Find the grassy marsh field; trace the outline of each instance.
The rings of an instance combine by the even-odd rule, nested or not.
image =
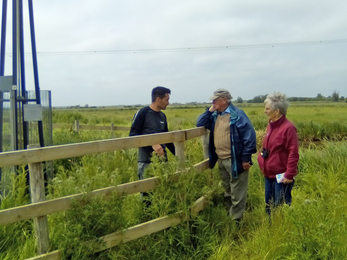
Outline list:
[[[92,200],[87,204],[76,201],[73,210],[54,214],[48,216],[52,249],[63,249],[65,259],[236,259],[346,259],[347,247],[345,241],[347,234],[347,127],[346,117],[347,103],[312,103],[298,102],[292,103],[288,111],[288,117],[297,127],[301,142],[300,152],[299,171],[293,191],[293,206],[284,206],[275,210],[270,225],[265,211],[264,198],[264,182],[254,157],[254,165],[250,171],[249,187],[247,208],[241,228],[237,228],[227,215],[222,205],[222,190],[218,173],[215,169],[199,173],[191,171],[181,177],[180,182],[174,185],[167,182],[166,174],[175,172],[177,168],[175,157],[169,154],[169,164],[162,164],[155,158],[151,170],[152,176],[159,176],[162,180],[163,186],[153,191],[151,208],[145,209],[137,195],[124,197],[115,194],[108,200],[99,197]],[[48,199],[84,192],[137,180],[137,149],[127,150],[55,161],[55,177],[47,190]],[[200,213],[197,218],[191,221],[93,255],[89,254],[91,249],[83,245],[83,242],[162,216],[185,209],[201,196],[207,194],[210,199],[210,206]],[[93,125],[102,125],[129,126],[137,108],[114,109],[110,108],[98,109],[53,109],[53,123],[72,125],[76,119],[82,124]],[[32,221],[24,221],[0,227],[0,259],[24,259],[36,255],[36,249]],[[193,128],[197,118],[207,106],[169,106],[165,112],[167,116],[170,130],[176,130]],[[22,167],[17,175],[11,174],[11,185],[7,186],[7,194],[1,198],[1,209],[28,204],[29,200],[25,184],[25,171]],[[54,144],[61,144],[111,138],[110,131],[82,131],[76,133],[68,126],[61,129],[54,129]],[[267,123],[262,104],[235,104],[244,110],[252,122],[257,132],[258,144],[264,133]],[[188,167],[204,159],[200,137],[185,142],[186,166]],[[128,136],[127,132],[116,131],[115,138]]]

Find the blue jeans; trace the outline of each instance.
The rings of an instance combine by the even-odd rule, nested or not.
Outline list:
[[[143,180],[143,179],[148,177],[145,175],[145,171],[150,165],[150,163],[142,162],[138,162],[138,178],[139,180]]]
[[[146,173],[146,169],[150,166],[150,163],[142,162],[138,162],[138,176],[139,180],[142,180],[149,177],[147,175]],[[140,198],[142,198],[145,205],[145,207],[149,207],[151,205],[150,196],[150,192],[140,192]]]
[[[294,179],[293,182],[289,184],[277,183],[276,179],[272,179],[268,178],[265,177],[265,193],[266,211],[270,216],[271,212],[271,206],[276,207],[285,203],[289,205],[290,205],[292,201],[292,197],[291,193],[294,183]]]

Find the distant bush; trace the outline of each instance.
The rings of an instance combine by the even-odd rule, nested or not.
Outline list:
[[[243,99],[240,97],[238,97],[236,101],[236,103],[243,103]]]
[[[319,124],[312,121],[306,122],[299,122],[295,123],[296,127],[297,127],[298,133],[300,140],[312,141],[331,140],[337,141],[342,140],[347,138],[347,125],[343,123],[339,122],[328,122]]]
[[[53,122],[56,123],[60,123],[73,124],[75,120],[77,120],[81,123],[85,123],[89,121],[88,120],[82,113],[74,111],[64,111],[62,114],[62,111],[54,110],[53,111]]]

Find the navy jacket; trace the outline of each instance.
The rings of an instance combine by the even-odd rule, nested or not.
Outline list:
[[[145,135],[157,133],[168,132],[168,128],[166,116],[163,112],[157,112],[153,110],[148,106],[146,106],[135,113],[133,121],[130,131],[129,136]],[[140,147],[139,149],[138,162],[143,162],[150,163],[152,155],[153,150],[152,146],[147,146],[145,147]],[[167,144],[161,144],[164,150],[166,160],[167,159],[166,146],[171,152],[171,153],[175,155],[175,147],[173,143],[169,143]]]
[[[232,112],[231,115],[230,125],[231,141],[231,147],[235,149],[234,154],[231,150],[232,162],[237,163],[233,167],[233,177],[240,173],[244,171],[242,164],[242,162],[248,162],[252,163],[251,157],[253,153],[256,153],[256,134],[254,129],[250,121],[245,113],[240,109],[235,107],[230,103],[229,107]],[[199,127],[203,126],[210,130],[209,147],[209,164],[211,169],[213,168],[218,160],[218,157],[215,151],[214,140],[214,132],[215,122],[218,115],[218,111],[210,112],[208,107],[205,112],[199,116],[196,126]]]

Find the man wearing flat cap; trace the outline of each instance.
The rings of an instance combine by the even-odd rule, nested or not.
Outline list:
[[[203,114],[199,116],[197,123],[197,127],[203,126],[210,130],[209,145],[209,162],[211,170],[218,161],[218,165],[220,176],[222,180],[224,189],[224,201],[229,214],[238,224],[242,218],[246,205],[249,169],[252,164],[251,155],[256,152],[256,136],[255,131],[250,121],[245,113],[241,109],[234,107],[231,101],[232,97],[228,90],[224,89],[217,89],[211,98],[212,102],[212,106],[206,110]]]

